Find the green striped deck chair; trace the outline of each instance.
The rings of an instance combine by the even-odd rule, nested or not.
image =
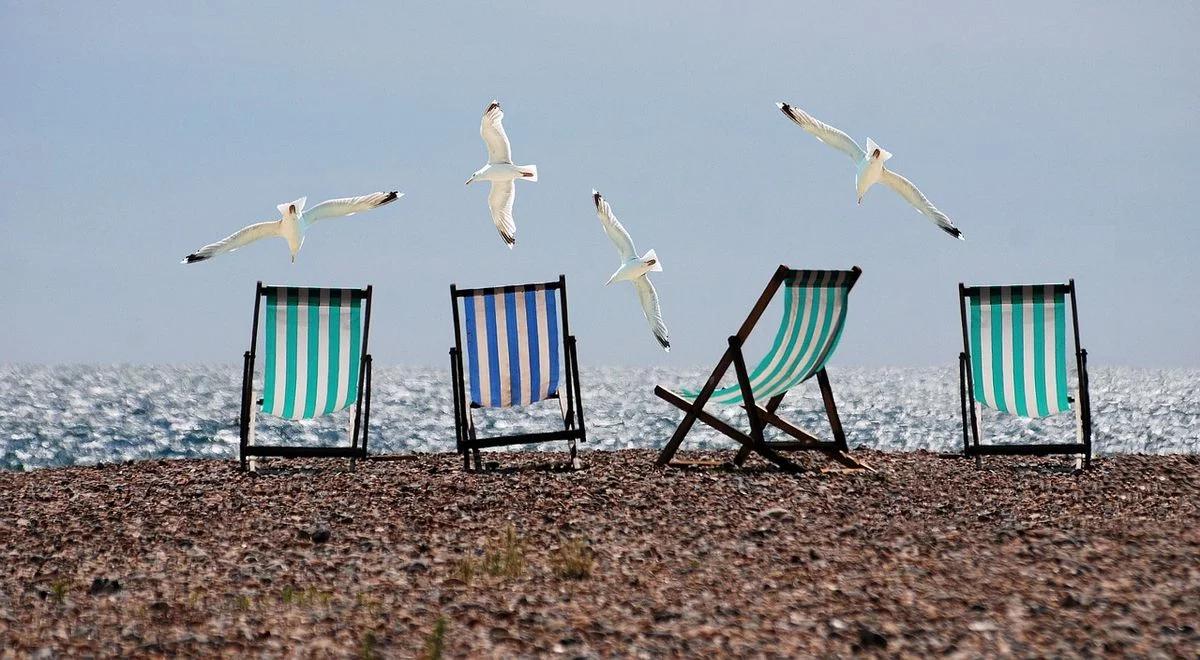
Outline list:
[[[577,443],[586,441],[575,341],[569,330],[565,276],[560,275],[558,281],[486,288],[460,289],[455,285],[450,286],[456,344],[450,349],[457,450],[464,456],[464,469],[470,469],[472,455],[477,470],[482,469],[479,450],[483,448],[567,440],[572,468],[578,468]],[[549,399],[558,399],[563,426],[561,430],[488,437],[481,437],[476,433],[474,410],[526,406]]]
[[[846,318],[849,294],[862,271],[857,267],[847,271],[821,270],[794,270],[780,265],[737,333],[728,339],[729,346],[702,388],[675,393],[659,385],[655,390],[656,395],[684,411],[685,417],[659,455],[658,465],[684,464],[671,460],[697,419],[742,444],[733,462],[740,466],[753,451],[787,471],[801,471],[801,467],[780,452],[788,450],[817,450],[851,469],[870,469],[850,456],[825,367],[839,343]],[[778,416],[776,412],[786,393],[815,376],[818,382],[834,440],[821,440],[817,436]],[[743,354],[744,344],[773,299],[781,291],[784,298],[780,324],[770,348],[754,368],[749,370]],[[710,404],[744,407],[749,421],[749,433],[743,432],[704,409]],[[732,364],[737,381],[723,388],[718,385]],[[790,437],[785,440],[766,440],[765,433],[768,426]]]
[[[1091,465],[1091,425],[1087,370],[1087,352],[1080,347],[1074,279],[1065,284],[981,286],[958,285],[964,348],[960,356],[960,394],[963,424],[964,454],[979,459],[985,455],[1038,455],[1067,454],[1082,455],[1084,466]],[[1077,442],[1054,444],[981,444],[983,408],[1027,418],[1040,418],[1075,410]],[[1074,358],[1078,375],[1073,385],[1068,373],[1069,343],[1074,343]],[[1070,317],[1066,310],[1069,297]]]
[[[244,358],[240,437],[240,458],[242,469],[246,468],[249,457],[346,457],[352,460],[366,457],[370,407],[371,363],[368,346],[372,288],[352,289],[306,287],[266,286],[259,282],[256,289],[251,345]],[[302,447],[258,444],[256,440],[256,415],[261,413],[288,420],[304,420],[348,410],[349,446]],[[259,346],[259,327],[262,327],[263,383],[261,398],[254,400],[253,381]]]

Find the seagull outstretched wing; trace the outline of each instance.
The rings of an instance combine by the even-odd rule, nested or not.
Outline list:
[[[612,212],[610,205],[597,191],[593,190],[592,194],[597,213],[605,232],[615,246],[622,260],[628,260],[637,256],[634,244],[627,231]]]
[[[302,220],[305,228],[321,220],[352,215],[356,213],[371,210],[394,201],[404,195],[396,191],[389,192],[378,192],[362,196],[327,200],[316,205],[302,214]]]
[[[961,232],[948,217],[928,200],[917,187],[904,177],[884,167],[880,181],[898,193],[919,212],[931,219],[941,229],[952,236],[961,240],[965,240]]]
[[[866,153],[853,139],[843,132],[812,117],[802,110],[779,101],[776,106],[795,123],[824,143],[841,151],[849,156],[857,162],[863,159]]]
[[[258,240],[273,237],[283,237],[281,230],[281,221],[268,221],[248,226],[217,242],[205,246],[186,256],[181,263],[193,263],[209,259],[219,254],[233,251]]]
[[[512,163],[511,147],[503,126],[502,121],[504,114],[498,102],[493,100],[484,113],[481,121],[480,134],[487,146],[488,154],[488,160],[489,164]]]
[[[513,180],[505,181],[492,181],[488,199],[488,203],[493,221],[502,238],[511,249],[515,243],[515,234],[516,230],[515,221],[512,214],[516,187]]]
[[[662,316],[658,295],[648,277],[642,276],[632,282],[637,292],[644,314],[655,337],[662,347],[669,352],[670,346],[668,331]]]

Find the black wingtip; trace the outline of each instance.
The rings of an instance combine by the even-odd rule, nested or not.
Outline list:
[[[499,109],[500,105],[497,101],[493,100],[487,107],[485,110],[485,114],[489,112],[494,109]]]
[[[791,106],[784,102],[779,102],[778,105],[779,109],[787,116],[794,119],[794,117],[791,111]]]
[[[960,240],[966,240],[962,233],[958,228],[954,227],[941,227],[945,232],[954,237]]]
[[[379,204],[379,206],[389,203],[398,199],[399,195],[398,191],[390,191],[386,196]]]
[[[211,257],[205,255],[201,255],[193,253],[186,256],[183,263],[194,263],[206,260]]]
[[[655,337],[663,348],[669,351],[670,347],[670,342],[665,338],[655,335]]]
[[[602,199],[602,195],[597,191],[593,190],[592,196],[595,207],[596,207],[598,211],[600,207],[600,203]]]

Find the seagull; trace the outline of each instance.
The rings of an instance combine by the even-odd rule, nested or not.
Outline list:
[[[656,339],[668,353],[670,349],[668,330],[662,317],[658,294],[647,276],[650,271],[662,272],[662,268],[654,250],[649,250],[642,257],[638,256],[631,237],[612,212],[611,207],[601,194],[593,189],[592,195],[597,214],[605,232],[616,247],[623,264],[609,279],[605,286],[615,281],[631,281],[636,289],[644,314]]]
[[[516,225],[512,214],[515,195],[514,180],[518,178],[533,182],[537,181],[537,165],[513,165],[511,147],[502,123],[504,115],[497,100],[493,100],[485,110],[481,121],[480,134],[487,146],[488,162],[484,167],[474,172],[466,182],[468,185],[477,179],[491,181],[488,203],[493,221],[503,239],[510,249],[515,245]]]
[[[304,210],[307,197],[302,197],[294,201],[276,206],[283,218],[250,225],[215,243],[207,245],[186,256],[181,263],[193,263],[203,261],[226,252],[231,252],[258,240],[273,237],[279,237],[287,240],[293,264],[304,241],[307,230],[317,221],[337,217],[348,216],[382,206],[402,197],[403,193],[390,191],[349,198],[334,199],[321,202],[310,209]]]
[[[865,151],[852,139],[843,132],[814,118],[799,108],[780,102],[776,106],[795,123],[824,143],[850,156],[856,163],[857,168],[856,179],[857,197],[859,205],[869,188],[877,182],[882,182],[901,196],[920,213],[926,215],[941,229],[955,238],[965,240],[961,232],[944,213],[936,207],[906,178],[884,167],[884,162],[891,158],[892,154],[881,148],[869,137]]]

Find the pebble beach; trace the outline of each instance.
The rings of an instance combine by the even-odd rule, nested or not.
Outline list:
[[[154,656],[513,657],[900,655],[1126,655],[1195,657],[1200,647],[1200,460],[1193,455],[1103,457],[1081,473],[1066,459],[986,459],[983,466],[926,452],[853,452],[875,472],[785,474],[752,458],[745,468],[657,468],[652,451],[583,452],[584,470],[563,470],[564,454],[489,453],[499,467],[482,474],[465,473],[454,454],[421,454],[402,460],[360,462],[352,473],[346,460],[273,461],[251,476],[227,460],[164,460],[0,473],[0,552],[6,565],[0,582],[0,656]],[[687,452],[687,458],[728,459],[728,452]]]

